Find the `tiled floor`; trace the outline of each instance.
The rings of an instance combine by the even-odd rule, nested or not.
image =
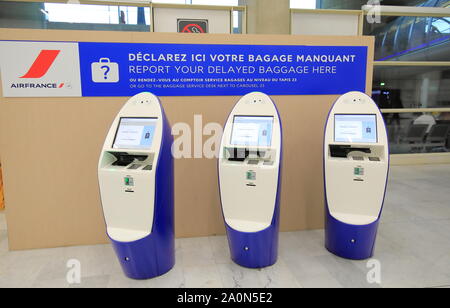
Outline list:
[[[253,270],[242,268],[232,263],[229,258],[228,245],[225,237],[196,238],[177,240],[177,263],[174,269],[162,277],[146,281],[135,281],[125,278],[109,245],[63,248],[17,252],[8,252],[4,214],[0,212],[0,287],[70,287],[66,280],[68,259],[80,260],[82,276],[81,287],[379,287],[379,285],[367,283],[368,266],[366,261],[352,261],[341,259],[330,254],[324,249],[323,242],[324,235],[322,230],[285,233],[280,233],[280,258],[275,266],[260,270]],[[379,230],[375,257],[381,264],[381,287],[450,287],[450,166],[392,167],[390,183],[381,224]]]

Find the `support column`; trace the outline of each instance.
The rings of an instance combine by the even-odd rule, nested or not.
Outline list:
[[[290,0],[240,0],[238,4],[247,6],[247,33],[252,34],[290,34]]]

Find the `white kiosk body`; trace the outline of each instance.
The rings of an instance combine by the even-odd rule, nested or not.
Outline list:
[[[326,246],[329,251],[341,257],[352,259],[369,259],[373,254],[378,224],[381,214],[386,190],[389,166],[389,154],[387,133],[382,115],[378,107],[372,99],[364,93],[356,92],[350,92],[340,97],[335,103],[330,112],[325,131],[324,154],[325,187],[326,201]]]
[[[107,231],[125,273],[128,277],[136,279],[146,279],[161,275],[171,269],[174,264],[174,236],[173,159],[171,153],[172,138],[171,129],[157,97],[149,93],[141,93],[130,99],[119,112],[112,125],[106,138],[99,161],[98,172],[101,198]]]
[[[229,241],[232,259],[239,265],[252,268],[260,268],[272,265],[276,262],[278,247],[279,213],[282,152],[282,130],[280,118],[276,107],[268,95],[261,93],[252,93],[245,96],[236,104],[227,121],[222,139],[218,164],[221,203]]]

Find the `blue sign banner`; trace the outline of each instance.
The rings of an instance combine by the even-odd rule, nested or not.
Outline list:
[[[145,90],[160,96],[210,96],[243,95],[255,91],[260,91],[270,95],[334,95],[355,91],[365,92],[367,67],[368,46],[315,46],[217,45],[179,44],[108,43],[95,43],[79,42],[79,49],[83,96],[132,96]]]

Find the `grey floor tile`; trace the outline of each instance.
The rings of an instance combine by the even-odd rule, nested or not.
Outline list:
[[[280,233],[279,260],[274,266],[259,270],[242,268],[231,261],[226,236],[220,236],[176,240],[176,265],[168,274],[151,280],[137,281],[125,278],[111,245],[88,246],[9,252],[5,216],[0,211],[0,287],[57,287],[61,288],[94,287],[120,287],[143,288],[173,287],[177,288],[204,287],[329,287],[333,288],[350,287],[379,287],[367,282],[368,261],[354,261],[341,259],[329,253],[324,246],[324,230]],[[385,205],[379,229],[374,257],[381,267],[381,287],[450,287],[450,189],[450,166],[392,167]],[[72,259],[81,262],[81,285],[69,285],[66,279],[68,269],[67,262]]]
[[[7,230],[6,218],[5,213],[4,211],[0,211],[0,231],[4,231]]]
[[[107,284],[107,288],[150,288],[154,287],[154,284],[152,280],[135,280],[127,278],[126,276],[121,273],[117,273],[110,276],[109,280]]]
[[[181,264],[177,262],[173,269],[164,275],[160,277],[157,277],[151,280],[152,284],[151,287],[156,288],[184,288],[186,284],[183,268]]]
[[[304,256],[314,257],[323,255],[327,252],[324,246],[324,235],[317,231],[303,231],[301,232],[293,232],[281,233],[280,235],[279,254],[281,258],[287,259],[291,258],[294,259],[299,255]]]
[[[248,288],[252,287],[259,288],[264,288],[264,283],[260,274],[261,269],[250,269],[242,267],[230,261],[229,263],[219,264],[218,266],[221,278],[222,285],[227,288]]]
[[[193,267],[210,265],[214,265],[216,264],[213,250],[208,237],[204,237],[200,238],[189,238],[180,240],[181,260],[183,267]]]
[[[445,285],[449,283],[449,277],[446,275],[439,269],[433,266],[433,264],[427,263],[412,255],[403,255],[399,256],[393,253],[383,254],[378,255],[376,259],[380,260],[381,268],[381,284],[383,287],[394,288],[401,288],[405,287],[412,288],[420,288],[441,285]]]
[[[41,280],[37,279],[32,286],[34,288],[107,288],[110,278],[109,274],[104,276],[98,276],[86,277],[82,278],[79,284],[69,284],[66,279],[60,278],[59,279]]]
[[[223,286],[219,270],[219,266],[215,264],[206,264],[203,266],[188,266],[183,268],[183,272],[185,281],[185,288],[222,288]]]
[[[367,261],[352,261],[341,258],[330,254],[318,257],[318,258],[323,267],[327,269],[330,274],[338,281],[340,285],[346,288],[377,288],[381,286],[377,284],[373,284],[368,281],[367,276],[369,270],[367,267]]]
[[[302,286],[295,276],[291,271],[283,259],[279,258],[276,264],[270,267],[265,268],[260,271],[261,281],[263,282],[264,288],[302,288]]]
[[[8,252],[8,246],[7,231],[1,231],[0,229],[0,256]]]
[[[227,238],[226,236],[212,236],[214,237],[209,237],[209,241],[212,248],[213,255],[216,263],[219,264],[226,264],[230,262],[230,251]]]
[[[300,285],[306,288],[343,288],[342,284],[329,272],[327,268],[323,266],[318,256],[312,257],[310,256],[298,255],[294,256],[284,257],[283,260]]]

